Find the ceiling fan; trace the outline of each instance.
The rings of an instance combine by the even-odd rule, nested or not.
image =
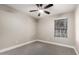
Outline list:
[[[43,11],[45,13],[47,14],[51,14],[49,13],[51,12],[44,10],[47,9],[53,6],[53,4],[49,4],[43,7],[42,8],[43,4],[36,4],[36,5],[38,8],[38,10],[31,10],[28,12],[37,12],[35,11],[39,12],[38,15],[39,17]]]

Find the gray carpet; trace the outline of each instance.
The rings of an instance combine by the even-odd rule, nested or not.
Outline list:
[[[36,42],[26,45],[23,46],[9,51],[2,53],[0,53],[0,55],[76,55],[75,51],[74,50],[74,49],[60,46],[48,44],[40,42]]]

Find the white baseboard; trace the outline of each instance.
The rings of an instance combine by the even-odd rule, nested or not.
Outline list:
[[[68,45],[59,43],[47,41],[42,40],[38,40],[38,41],[46,43],[52,44],[60,46],[68,47],[69,48],[73,48],[73,46]]]
[[[13,49],[26,45],[36,41],[37,40],[32,40],[34,41],[31,41],[20,44],[10,47],[6,48],[0,50],[0,53],[2,53]]]
[[[79,55],[79,50],[78,52],[77,48],[74,47],[73,49],[74,49],[77,55]]]

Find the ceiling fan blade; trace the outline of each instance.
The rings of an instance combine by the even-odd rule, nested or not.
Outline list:
[[[53,4],[50,4],[44,7],[44,9],[45,9],[49,8],[53,6]]]
[[[49,14],[51,13],[47,11],[43,11],[47,14]]]
[[[31,10],[28,12],[35,12],[39,10],[37,10]]]
[[[37,7],[40,7],[40,4],[36,4]]]
[[[40,13],[37,15],[40,16]]]
[[[44,6],[42,5],[44,4],[40,4],[40,7]]]

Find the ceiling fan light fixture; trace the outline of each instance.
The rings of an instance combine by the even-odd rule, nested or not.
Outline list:
[[[50,12],[45,10],[46,9],[47,9],[53,6],[53,4],[49,4],[43,7],[42,8],[43,4],[36,4],[37,8],[37,10],[32,10],[29,12],[34,12],[38,11],[38,16],[40,16],[40,15],[45,13],[46,14],[50,14]]]
[[[38,9],[39,13],[44,13],[44,11],[43,10],[39,10]]]

